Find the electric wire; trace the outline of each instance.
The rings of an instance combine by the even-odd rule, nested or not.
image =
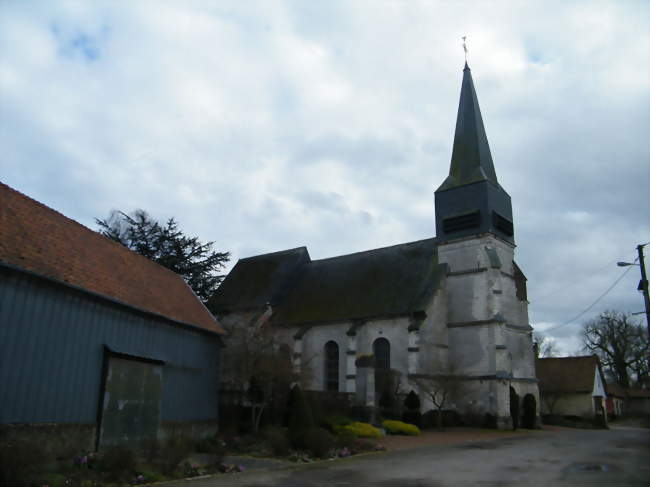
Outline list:
[[[547,298],[567,289],[568,288],[585,281],[596,275],[607,268],[612,268],[610,267],[621,259],[619,259],[606,263],[604,266],[593,271],[587,275],[576,280],[572,281],[565,285],[549,293],[543,295],[539,297],[534,300],[529,302],[529,304],[537,304]]]
[[[568,325],[572,323],[590,310],[615,287],[632,268],[632,266],[629,266],[614,282],[606,291],[602,294],[591,304],[585,309],[573,318],[566,322],[547,329],[543,330],[544,333],[558,329]]]

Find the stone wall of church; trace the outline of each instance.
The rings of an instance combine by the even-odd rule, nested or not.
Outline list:
[[[426,311],[426,316],[418,331],[411,334],[412,348],[418,348],[413,357],[413,363],[409,373],[433,374],[449,366],[449,335],[447,327],[447,291],[445,279],[429,304]]]
[[[506,326],[504,328],[505,341],[507,348],[508,356],[508,360],[510,364],[509,370],[514,378],[535,378],[535,360],[532,339],[532,331],[517,329]]]
[[[373,342],[380,337],[388,340],[390,344],[390,352],[391,368],[396,369],[406,375],[408,371],[409,338],[408,333],[409,320],[407,316],[401,317],[371,320],[359,326],[352,321],[348,321],[312,326],[302,335],[300,347],[301,361],[300,366],[306,373],[309,378],[306,383],[306,387],[313,390],[325,390],[325,366],[324,347],[327,342],[333,341],[339,346],[339,392],[354,392],[356,375],[355,360],[364,355],[373,355]],[[351,336],[346,333],[356,324],[356,334]],[[298,329],[286,330],[295,334]]]
[[[455,373],[473,376],[495,375],[496,371],[495,337],[497,333],[497,324],[482,324],[454,327],[449,328],[449,345],[450,361]]]

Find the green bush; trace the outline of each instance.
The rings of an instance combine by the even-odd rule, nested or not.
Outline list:
[[[386,420],[382,422],[382,427],[390,434],[405,435],[416,436],[421,434],[420,429],[416,426],[412,424],[405,423],[401,421],[393,420]]]
[[[265,430],[264,435],[272,451],[273,455],[278,456],[287,456],[290,452],[290,444],[287,432],[287,429],[280,427],[269,427]]]
[[[135,460],[133,452],[125,446],[118,445],[106,448],[101,455],[99,462],[99,470],[105,473],[109,480],[121,480],[130,478],[135,468]]]
[[[295,385],[291,390],[289,400],[290,407],[289,428],[289,437],[292,445],[296,448],[305,448],[304,437],[307,431],[313,427],[313,421],[311,411],[299,385]]]
[[[341,431],[351,433],[357,437],[368,438],[377,438],[381,437],[381,431],[368,423],[354,422],[344,426],[343,426]]]
[[[322,428],[316,427],[309,430],[305,435],[304,441],[307,449],[312,455],[318,458],[322,458],[327,456],[334,446],[334,439],[328,431]]]
[[[325,417],[321,422],[321,425],[333,433],[338,433],[342,427],[347,425],[353,422],[349,417],[340,415],[334,415]]]

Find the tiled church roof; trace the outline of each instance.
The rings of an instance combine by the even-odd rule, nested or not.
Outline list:
[[[0,183],[0,262],[44,276],[109,298],[130,306],[180,322],[223,334],[223,329],[180,276],[140,255],[68,218],[54,210]]]
[[[264,305],[267,301],[274,306],[273,324],[286,326],[385,316],[401,315],[424,310],[435,292],[439,288],[447,267],[438,263],[435,238],[315,261],[309,261],[304,248],[240,260],[208,305],[216,313]],[[233,301],[236,289],[241,291],[240,301]],[[274,296],[274,290],[278,290],[275,300],[267,298]],[[281,274],[285,277],[284,281],[278,278]]]

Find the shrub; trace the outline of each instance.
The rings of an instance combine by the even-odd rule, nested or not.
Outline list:
[[[199,439],[196,443],[194,448],[197,452],[202,453],[210,454],[216,456],[213,462],[219,462],[225,453],[225,445],[222,439],[216,434],[210,436]]]
[[[496,416],[490,413],[485,413],[483,421],[482,427],[488,429],[496,429],[497,427],[497,420]]]
[[[307,431],[313,427],[313,421],[311,411],[299,386],[295,385],[291,390],[289,400],[290,406],[289,429],[289,437],[292,445],[296,448],[302,448],[305,446],[304,441],[304,436]]]
[[[318,458],[323,458],[334,448],[334,440],[331,434],[326,429],[316,427],[309,430],[305,435],[304,439],[306,448],[308,449],[311,454]]]
[[[118,445],[109,447],[102,453],[99,462],[99,469],[103,471],[110,480],[121,480],[130,477],[135,468],[135,460],[133,452],[125,446]]]
[[[30,485],[34,475],[42,469],[49,459],[45,449],[40,443],[34,443],[22,440],[8,442],[3,438],[0,448],[0,485],[13,486],[19,487],[25,485]]]
[[[143,456],[147,462],[147,463],[151,463],[158,457],[160,449],[160,442],[155,438],[148,438],[141,441],[141,448]]]
[[[413,424],[419,427],[423,426],[422,425],[422,416],[419,410],[405,410],[402,416],[402,421],[409,424]]]
[[[166,475],[170,475],[175,471],[182,460],[183,460],[191,453],[192,447],[191,441],[187,438],[183,436],[171,436],[162,444],[157,462],[162,472]]]
[[[438,428],[438,419],[439,411],[431,409],[421,416],[421,427],[425,429]],[[442,426],[444,427],[457,426],[461,424],[460,418],[457,412],[452,410],[442,410]]]
[[[347,431],[341,431],[335,435],[335,444],[337,448],[352,447],[354,442],[356,439],[355,435]]]
[[[536,409],[536,401],[534,396],[529,393],[524,396],[523,401],[523,410],[522,427],[529,429],[533,429],[535,426],[535,422],[537,413]]]
[[[355,439],[352,444],[352,449],[354,453],[372,451],[376,449],[376,445],[372,442],[367,440],[361,439]]]
[[[331,416],[327,416],[321,421],[321,425],[333,433],[338,433],[342,427],[352,423],[352,419],[346,416],[336,415]]]
[[[420,435],[420,429],[416,426],[412,424],[405,423],[401,421],[393,420],[386,420],[382,422],[382,427],[390,434],[398,434],[414,436]]]
[[[342,427],[342,431],[350,433],[357,437],[372,438],[377,438],[381,437],[381,431],[368,423],[354,422]]]
[[[399,417],[399,412],[397,406],[397,402],[394,394],[389,390],[385,390],[381,395],[379,399],[378,403],[382,417],[390,419],[394,419]]]
[[[513,430],[515,430],[519,427],[520,409],[519,400],[519,396],[514,389],[510,386],[510,412],[512,420]]]
[[[361,422],[367,422],[371,421],[372,415],[372,408],[365,406],[353,406],[350,411],[350,415],[353,420]]]
[[[409,409],[414,410],[419,410],[421,406],[421,403],[419,397],[414,391],[410,391],[408,395],[406,397],[404,401],[404,406]]]
[[[279,427],[269,427],[265,430],[264,434],[273,454],[276,456],[287,456],[290,451],[290,442],[287,433],[287,429]]]

